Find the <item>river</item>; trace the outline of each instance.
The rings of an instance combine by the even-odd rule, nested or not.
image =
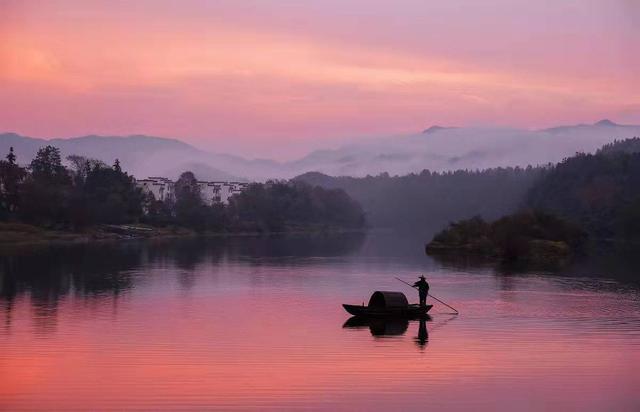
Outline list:
[[[49,410],[160,409],[349,410],[600,410],[640,411],[640,273],[638,267],[615,260],[581,263],[559,272],[499,269],[491,265],[437,261],[423,254],[424,240],[391,234],[188,239],[22,248],[0,254],[0,410],[44,409]],[[419,274],[426,274],[432,293],[458,309],[460,316],[436,302],[428,321],[355,321],[341,308],[342,303],[362,304],[374,290],[402,290],[414,302],[418,294],[393,278],[416,281]]]

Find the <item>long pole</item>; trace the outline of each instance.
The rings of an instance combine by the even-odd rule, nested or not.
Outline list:
[[[427,295],[431,297],[433,297],[432,298],[446,306],[456,312],[456,314],[459,314],[458,310],[449,305],[436,297],[430,294]],[[397,277],[394,278],[409,286],[413,288],[415,288],[415,286]]]

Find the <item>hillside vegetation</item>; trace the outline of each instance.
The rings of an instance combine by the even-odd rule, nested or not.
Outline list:
[[[379,228],[393,228],[403,230],[433,232],[449,222],[478,215],[486,219],[495,219],[512,212],[520,206],[528,190],[548,170],[542,167],[535,167],[517,168],[495,168],[482,171],[469,171],[465,170],[439,173],[426,170],[420,173],[394,177],[384,174],[362,178],[344,177],[332,177],[317,173],[308,173],[297,177],[296,180],[329,188],[339,188],[345,190],[351,197],[362,205],[370,225]]]
[[[478,171],[463,170],[439,173],[426,170],[421,173],[402,176],[391,176],[384,174],[362,178],[346,177],[333,177],[314,172],[299,176],[295,179],[328,188],[341,188],[363,206],[370,226],[424,232],[435,231],[452,222],[477,216],[490,221],[521,210],[539,210],[556,215],[584,227],[595,238],[637,238],[640,230],[640,138],[634,138],[614,142],[603,146],[594,154],[579,153],[555,165],[521,168],[495,168]]]
[[[432,241],[425,247],[428,254],[452,253],[463,254],[471,254],[502,259],[506,261],[532,261],[537,262],[561,259],[568,257],[580,249],[585,245],[587,234],[577,225],[546,213],[528,211],[506,216],[489,223],[479,217],[452,223],[447,228],[435,235]]]
[[[511,260],[537,261],[568,256],[583,248],[588,235],[595,240],[614,240],[618,243],[631,244],[640,241],[640,139],[634,138],[606,145],[594,154],[577,154],[548,169],[529,189],[522,204],[530,210],[508,215],[489,224],[480,217],[458,221],[435,235],[426,248],[428,254],[450,253],[479,255]]]
[[[144,224],[158,228],[186,228],[198,232],[267,232],[345,230],[362,229],[365,224],[363,210],[344,191],[311,186],[301,182],[275,181],[251,184],[247,190],[231,197],[228,205],[220,203],[207,204],[202,198],[196,176],[191,172],[183,172],[175,186],[175,196],[164,200],[155,199],[153,194],[144,192],[137,186],[134,177],[125,172],[117,159],[111,167],[99,160],[74,155],[66,157],[71,167],[63,165],[59,148],[46,146],[38,150],[28,167],[20,166],[12,147],[4,160],[0,160],[0,222],[11,223],[0,227],[0,231],[5,238],[59,237],[58,232],[102,233],[95,230],[97,226],[118,231],[125,230],[127,236],[137,231],[149,232],[149,228],[130,228],[130,224]],[[113,228],[118,225],[127,227]]]
[[[593,237],[604,239],[618,238],[627,240],[640,238],[640,138],[635,138],[617,142],[604,146],[594,154],[577,154],[550,168],[543,178],[536,182],[528,192],[524,202],[528,207],[556,214],[583,226]]]

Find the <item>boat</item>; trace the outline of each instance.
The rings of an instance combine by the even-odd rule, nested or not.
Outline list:
[[[426,316],[433,305],[422,306],[417,304],[410,304],[404,294],[400,292],[386,291],[375,291],[372,295],[369,301],[368,305],[355,305],[343,304],[344,309],[349,313],[355,316],[368,317],[391,317],[418,318],[422,316]]]

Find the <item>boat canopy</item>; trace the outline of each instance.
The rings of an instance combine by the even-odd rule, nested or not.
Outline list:
[[[367,306],[375,308],[404,308],[408,307],[408,301],[406,297],[402,292],[384,291],[375,291],[372,295]]]

